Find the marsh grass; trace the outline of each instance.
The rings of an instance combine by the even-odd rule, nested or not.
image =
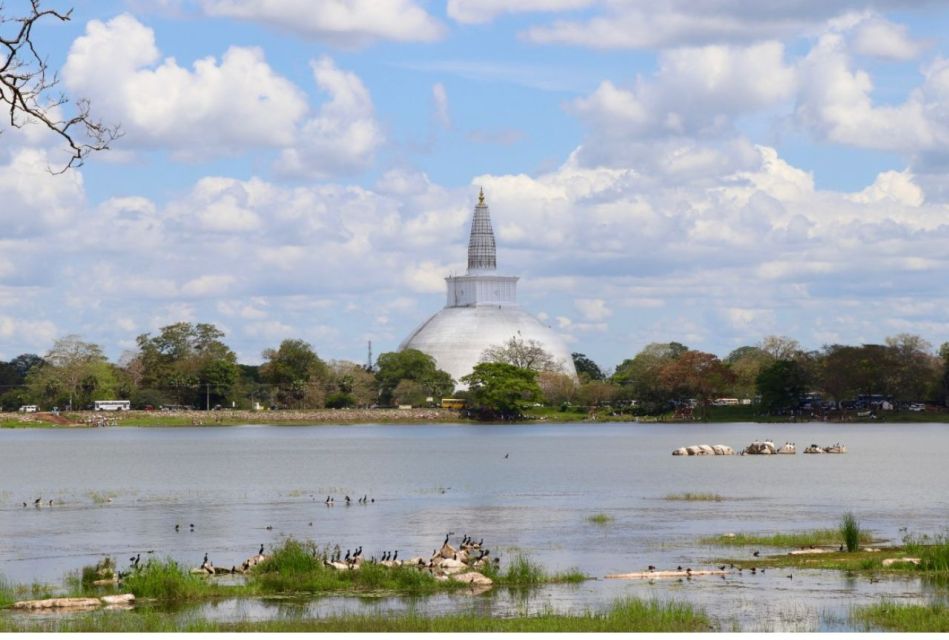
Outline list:
[[[0,574],[0,608],[8,606],[16,601],[16,594],[15,587],[11,584]]]
[[[0,618],[0,632],[28,631],[41,632],[177,632],[185,631],[224,632],[479,632],[692,632],[713,630],[712,622],[706,614],[686,603],[638,600],[630,598],[614,602],[605,612],[564,615],[546,611],[537,615],[500,618],[474,613],[427,617],[415,613],[399,614],[384,612],[373,614],[346,615],[323,618],[306,618],[224,623],[192,617],[147,610],[128,612],[97,612],[61,618],[25,619]]]
[[[131,592],[138,598],[154,599],[163,602],[175,602],[190,601],[220,595],[226,595],[233,591],[235,595],[239,589],[211,583],[201,576],[193,574],[170,559],[160,561],[153,561],[122,579],[124,589]]]
[[[380,564],[363,562],[357,571],[341,571],[325,566],[323,558],[329,555],[329,549],[321,549],[311,542],[301,542],[294,539],[289,539],[274,550],[270,558],[253,569],[247,584],[257,592],[263,594],[317,593],[324,592],[396,592],[417,595],[461,589],[468,586],[456,581],[438,581],[430,574],[410,566],[387,567]]]
[[[524,555],[518,554],[513,557],[504,570],[500,571],[492,565],[487,566],[482,570],[483,574],[490,578],[499,586],[515,588],[527,588],[547,584],[575,584],[591,579],[575,567],[563,572],[550,574],[540,565]]]
[[[842,543],[841,532],[837,529],[816,529],[811,531],[765,534],[748,534],[742,533],[731,535],[726,534],[701,538],[699,543],[720,546],[755,546],[768,547],[799,548],[812,546],[827,546],[838,545]],[[866,544],[872,542],[872,537],[869,532],[859,531],[860,542]]]
[[[904,543],[907,556],[920,557],[919,569],[934,574],[938,574],[949,578],[949,537],[943,536],[930,537],[926,536],[912,538],[905,538]]]
[[[702,502],[720,502],[725,499],[721,495],[714,493],[690,492],[682,492],[684,493],[668,494],[662,499],[669,501],[684,501],[693,502],[697,501]]]
[[[861,529],[858,521],[852,512],[847,512],[842,516],[839,527],[840,536],[848,552],[854,552],[859,549],[861,538]]]
[[[587,517],[587,521],[593,524],[598,525],[606,525],[612,522],[614,519],[613,517],[607,514],[603,513],[597,513]]]
[[[865,624],[866,626],[901,632],[949,632],[949,608],[943,603],[934,602],[927,605],[908,604],[886,601],[880,603],[856,609],[852,615],[853,621]]]

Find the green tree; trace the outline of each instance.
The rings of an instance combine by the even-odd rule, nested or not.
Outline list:
[[[725,358],[724,362],[731,370],[735,379],[732,389],[732,395],[741,398],[752,398],[756,392],[756,381],[758,376],[764,369],[775,361],[772,356],[759,347],[753,346],[743,346],[734,350]]]
[[[777,360],[762,370],[757,377],[756,384],[757,391],[761,398],[760,403],[763,410],[769,413],[774,414],[796,408],[802,397],[807,393],[810,383],[805,368],[795,360]]]
[[[537,382],[537,371],[500,362],[484,362],[476,365],[472,373],[464,377],[460,380],[469,386],[468,397],[468,408],[484,419],[498,418],[505,419],[515,419],[521,416],[527,406],[542,400],[542,394]]]
[[[582,382],[595,381],[603,380],[605,376],[603,372],[597,364],[583,353],[575,352],[571,354],[575,368],[579,377]]]
[[[380,402],[384,404],[392,404],[395,387],[403,380],[410,380],[418,383],[424,387],[428,395],[438,399],[451,396],[454,389],[454,382],[448,373],[438,369],[434,359],[429,355],[414,349],[406,349],[402,351],[381,353],[376,362],[376,379],[379,386]]]
[[[907,402],[924,400],[930,397],[934,389],[938,389],[941,370],[941,361],[932,354],[932,345],[920,337],[906,333],[886,338],[885,342],[891,352],[893,368],[889,375],[891,392],[897,401]]]
[[[159,390],[165,398],[174,398],[175,404],[188,404],[203,407],[229,403],[240,373],[235,354],[222,340],[225,334],[212,324],[202,323],[194,324],[183,322],[162,327],[157,335],[143,334],[137,338],[139,350],[136,361],[130,360],[125,369],[130,370],[134,367],[142,388]]]
[[[97,398],[101,399],[114,398],[117,393],[117,380],[114,369],[107,361],[99,345],[83,341],[78,335],[69,335],[55,341],[54,345],[44,357],[45,365],[31,368],[26,380],[32,397],[41,405],[64,405],[71,409],[83,408]]]
[[[298,339],[288,339],[281,342],[277,349],[267,349],[262,354],[266,361],[260,368],[260,378],[274,388],[274,399],[281,405],[302,408],[322,407],[326,392],[327,382],[330,376],[330,370],[323,360],[319,358],[309,343]]]
[[[332,386],[336,388],[336,393],[341,393],[351,398],[353,406],[367,407],[377,402],[378,396],[378,388],[375,377],[362,365],[347,361],[332,361],[329,366],[331,373]]]
[[[611,380],[620,387],[617,393],[619,400],[634,400],[638,402],[641,410],[647,413],[657,413],[664,409],[673,396],[662,383],[659,375],[663,367],[678,358],[689,350],[686,346],[676,342],[669,343],[649,343],[634,358],[623,361],[617,368]]]

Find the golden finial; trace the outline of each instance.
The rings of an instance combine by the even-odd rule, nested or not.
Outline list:
[[[479,206],[484,206],[485,202],[485,198],[483,190],[483,187],[481,187],[479,195]]]

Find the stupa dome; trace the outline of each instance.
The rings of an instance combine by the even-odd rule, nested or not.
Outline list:
[[[459,380],[472,371],[486,349],[507,343],[513,338],[525,342],[535,341],[560,364],[563,373],[576,379],[576,373],[571,354],[562,338],[516,303],[517,277],[496,274],[496,249],[489,211],[482,190],[473,217],[468,252],[468,268],[465,275],[446,277],[447,293],[446,306],[423,323],[400,345],[399,350],[416,349],[433,357],[439,369],[448,372],[460,387],[465,387]]]

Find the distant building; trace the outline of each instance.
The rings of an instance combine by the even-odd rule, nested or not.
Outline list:
[[[560,365],[564,374],[577,378],[571,354],[564,341],[557,334],[519,306],[516,298],[517,276],[499,275],[496,270],[496,248],[489,210],[482,191],[474,211],[468,249],[468,267],[465,275],[446,277],[447,298],[445,307],[423,323],[400,345],[399,349],[416,349],[432,356],[440,369],[449,373],[461,387],[460,378],[472,372],[486,348],[504,344],[514,338],[525,341],[537,341]]]

